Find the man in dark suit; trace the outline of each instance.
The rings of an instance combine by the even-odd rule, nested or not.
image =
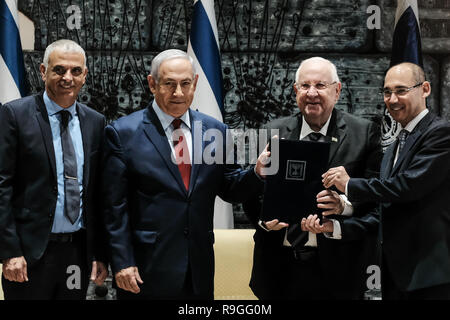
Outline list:
[[[153,59],[148,82],[155,99],[146,109],[119,119],[106,127],[106,141],[104,171],[105,222],[109,237],[111,253],[111,264],[118,290],[117,299],[212,299],[214,282],[213,223],[214,200],[217,194],[226,201],[243,201],[263,184],[253,169],[243,171],[235,166],[227,165],[222,159],[210,164],[205,163],[205,155],[226,155],[226,125],[206,115],[190,109],[198,77],[195,73],[191,58],[183,51],[170,49],[162,52]],[[208,133],[216,133],[214,141],[204,141]],[[255,168],[258,173],[262,166],[259,162]]]
[[[244,209],[249,218],[255,225],[256,231],[254,237],[255,242],[253,267],[250,285],[255,295],[261,299],[361,299],[366,289],[366,270],[370,256],[375,253],[374,242],[378,221],[377,216],[368,214],[370,206],[350,203],[342,196],[331,190],[324,190],[317,195],[318,206],[330,219],[320,225],[316,216],[310,214],[308,221],[314,228],[305,228],[305,218],[302,225],[303,232],[312,231],[307,234],[300,232],[299,236],[305,238],[302,244],[296,245],[297,241],[289,238],[288,234],[299,232],[300,224],[289,225],[276,219],[271,221],[258,221],[262,202],[255,199],[244,204]],[[379,131],[373,122],[333,109],[339,98],[341,87],[335,66],[328,60],[319,57],[315,57],[303,61],[296,74],[295,90],[297,103],[301,113],[295,116],[275,120],[267,125],[267,129],[279,129],[279,138],[322,141],[329,137],[332,142],[329,157],[329,166],[343,165],[357,177],[372,177],[378,173],[381,154]],[[365,234],[366,228],[374,231],[371,237]]]
[[[5,103],[0,109],[0,257],[3,263],[2,285],[6,299],[85,299],[89,278],[88,272],[91,264],[91,279],[101,285],[107,274],[103,255],[104,245],[101,220],[97,215],[101,213],[97,196],[100,156],[105,120],[102,115],[75,100],[85,81],[87,70],[84,50],[75,42],[68,40],[58,40],[47,47],[40,69],[46,92]]]
[[[381,238],[382,258],[382,299],[450,299],[450,207],[448,203],[450,196],[450,124],[445,120],[429,112],[426,106],[426,99],[431,91],[430,83],[425,80],[423,68],[411,63],[403,63],[390,68],[386,74],[384,86],[384,101],[391,116],[400,123],[402,129],[398,136],[398,142],[391,145],[384,155],[379,179],[357,179],[343,167],[331,168],[324,176],[324,185],[328,187],[335,185],[341,191],[346,190],[350,201],[380,201],[382,240]]]

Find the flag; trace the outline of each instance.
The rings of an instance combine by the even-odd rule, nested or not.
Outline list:
[[[17,6],[17,0],[0,0],[0,87],[0,104],[25,96],[27,94],[23,54],[20,39]]]
[[[410,62],[419,65],[423,68],[423,62],[421,46],[421,40],[417,0],[398,0],[397,5],[392,43],[390,67],[403,62]],[[396,137],[402,129],[399,123],[396,122],[385,108],[382,127],[382,143],[383,151],[385,151],[389,145],[396,141]]]
[[[410,62],[419,65],[423,68],[423,64],[421,44],[421,40],[419,20],[417,0],[397,0],[397,6],[392,44],[392,49],[390,66],[392,66],[402,62]]]
[[[196,70],[199,77],[195,94],[191,107],[216,119],[223,122],[223,113],[224,109],[223,98],[223,84],[220,51],[215,13],[213,0],[195,0],[187,53],[193,58]],[[232,205],[217,197],[216,198],[214,213],[214,228],[219,229],[229,229],[234,227],[233,214]]]

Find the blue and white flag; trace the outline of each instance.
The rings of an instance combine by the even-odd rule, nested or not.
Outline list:
[[[26,84],[24,63],[19,31],[19,27],[17,7],[17,0],[0,0],[0,87],[0,103],[3,104],[12,100],[17,99],[26,95]]]
[[[414,63],[423,67],[419,18],[418,6],[416,0],[397,0],[397,7],[395,19],[395,24],[392,45],[392,49],[390,66],[392,66],[402,62],[409,62]]]
[[[416,0],[398,0],[395,18],[394,32],[393,34],[390,67],[403,62],[410,62],[419,65],[423,68],[423,64],[421,44],[420,28],[419,21],[418,6]],[[384,152],[389,145],[395,142],[398,134],[402,129],[399,123],[396,122],[389,113],[385,108],[382,126],[382,145]]]
[[[187,52],[194,60],[195,67],[199,77],[195,94],[191,107],[192,108],[213,117],[222,122],[224,109],[223,98],[223,84],[220,51],[215,13],[213,0],[195,0]],[[214,216],[214,228],[219,229],[229,229],[234,227],[233,214],[232,205],[216,197]]]

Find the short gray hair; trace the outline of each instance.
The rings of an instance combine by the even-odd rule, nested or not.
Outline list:
[[[191,64],[193,72],[193,76],[195,76],[196,72],[193,58],[190,56],[185,52],[181,50],[175,49],[169,49],[164,51],[163,51],[153,58],[151,65],[151,75],[153,79],[157,82],[158,82],[159,78],[159,70],[160,66],[164,61],[177,58],[182,58],[188,60]]]
[[[84,67],[86,67],[86,55],[84,49],[74,41],[66,39],[60,39],[48,45],[45,51],[43,61],[44,66],[47,68],[48,66],[49,57],[54,50],[60,50],[67,53],[80,53],[83,55],[84,59]]]
[[[328,64],[329,65],[332,79],[332,82],[340,82],[337,71],[336,66],[330,61],[324,58],[320,57],[312,57],[302,61],[298,69],[297,70],[295,77],[295,82],[297,82],[300,75],[300,72],[303,65],[308,62],[323,62]]]

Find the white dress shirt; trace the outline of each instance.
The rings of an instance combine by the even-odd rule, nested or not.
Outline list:
[[[174,146],[172,137],[174,130],[172,123],[172,121],[176,118],[164,112],[157,104],[155,100],[154,100],[152,105],[155,112],[164,130],[168,140],[172,153],[174,159],[176,159]],[[193,158],[192,145],[192,140],[191,127],[189,113],[187,110],[180,118],[178,118],[182,120],[180,127],[185,137],[188,146],[190,158],[192,163]]]

